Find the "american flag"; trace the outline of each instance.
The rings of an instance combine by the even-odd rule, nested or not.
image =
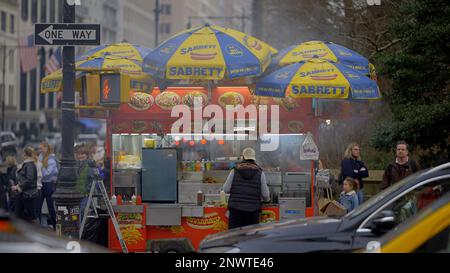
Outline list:
[[[45,65],[45,70],[46,74],[50,74],[54,72],[60,68],[61,64],[61,49],[59,46],[58,49],[52,53],[51,57],[48,59]]]
[[[18,41],[19,47],[19,51],[21,63],[22,72],[25,73],[29,72],[30,70],[35,69],[38,65],[38,47],[34,46],[34,37],[33,35],[29,35],[29,36],[21,38],[20,37]]]

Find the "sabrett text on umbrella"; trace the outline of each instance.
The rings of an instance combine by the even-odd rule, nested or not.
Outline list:
[[[170,67],[169,70],[169,75],[172,76],[209,76],[218,75],[222,72],[223,68],[211,67]]]
[[[339,95],[344,95],[345,93],[346,88],[342,86],[317,86],[313,85],[309,86],[299,85],[292,85],[291,88],[292,89],[292,93],[296,95],[305,94],[310,94]]]
[[[305,54],[318,53],[316,52],[327,51],[324,49],[313,49],[315,50],[310,50],[296,51],[292,52],[292,56],[296,56]]]
[[[320,73],[327,73],[332,72],[335,70],[330,68],[331,69],[326,69],[314,70],[310,71],[302,72],[299,73],[300,77],[304,77]]]
[[[182,48],[180,50],[180,54],[183,55],[187,54],[188,53],[196,50],[207,49],[215,49],[216,47],[216,45],[197,45],[197,46]]]

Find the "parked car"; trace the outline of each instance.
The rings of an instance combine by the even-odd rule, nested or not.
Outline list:
[[[367,244],[365,252],[370,253],[450,253],[450,195],[449,193],[430,205],[420,213],[397,228],[389,232],[380,239],[376,241],[371,241]]]
[[[0,132],[0,155],[3,161],[8,155],[15,155],[17,154],[18,140],[16,136],[13,132],[7,131],[3,131],[5,132]]]
[[[49,231],[38,226],[33,225],[11,216],[4,211],[0,210],[0,253],[67,253],[71,252],[92,253],[106,253],[110,252],[108,249],[85,241],[78,242],[62,237],[57,236],[54,231]]]
[[[351,212],[339,219],[324,217],[315,217],[270,224],[262,224],[245,227],[211,235],[204,239],[199,248],[200,252],[217,252],[221,253],[228,252],[255,252],[259,253],[274,252],[347,252],[365,248],[368,242],[377,240],[388,231],[412,217],[440,195],[450,192],[450,164],[448,163],[434,168],[421,171],[410,176],[380,192]]]

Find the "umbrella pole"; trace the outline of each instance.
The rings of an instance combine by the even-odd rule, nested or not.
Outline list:
[[[208,94],[208,104],[210,104],[212,99],[212,87],[211,80],[208,80],[207,84]]]

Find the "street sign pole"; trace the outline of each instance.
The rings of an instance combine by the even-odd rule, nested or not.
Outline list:
[[[83,197],[80,192],[76,189],[77,172],[76,163],[74,156],[74,145],[75,110],[74,106],[75,88],[75,50],[74,46],[64,46],[62,51],[63,59],[63,94],[61,106],[62,118],[62,122],[61,126],[62,130],[61,165],[59,172],[57,187],[53,196],[55,200],[57,217],[56,230],[58,235],[64,235],[76,239],[78,238],[79,227],[80,203]],[[70,4],[64,0],[64,23],[74,23],[75,19],[75,6]]]

